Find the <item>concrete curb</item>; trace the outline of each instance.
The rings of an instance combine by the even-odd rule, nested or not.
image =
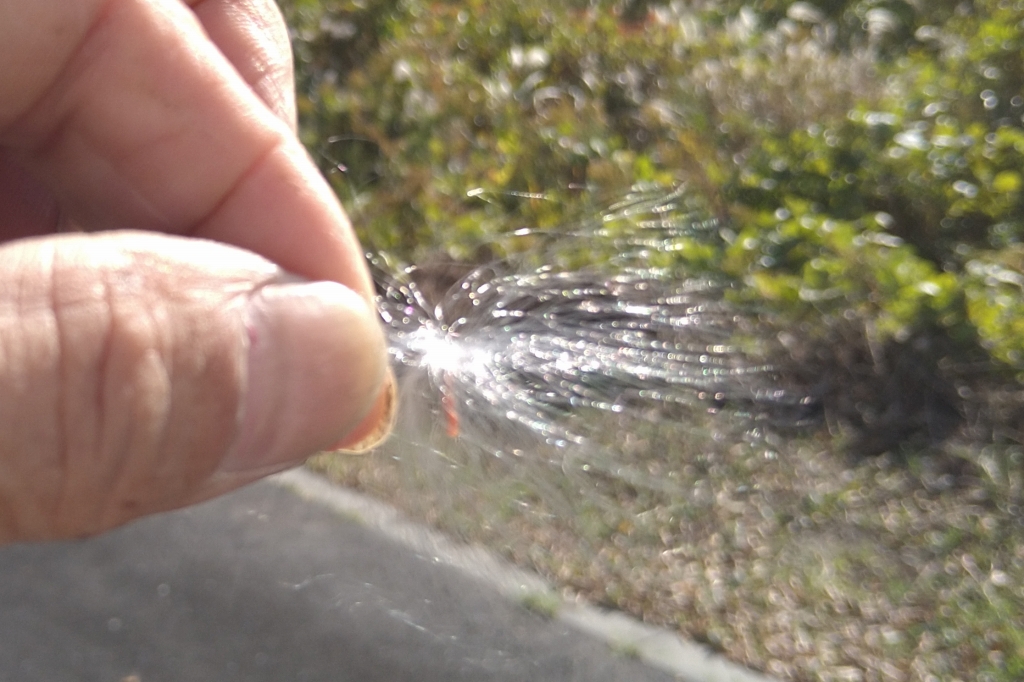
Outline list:
[[[635,655],[644,662],[688,682],[777,682],[771,678],[728,661],[700,645],[686,641],[673,632],[647,625],[621,613],[602,610],[581,601],[564,600],[545,580],[536,575],[509,565],[482,548],[457,544],[436,531],[405,520],[396,509],[369,496],[332,484],[322,477],[300,467],[277,475],[268,480],[292,489],[302,497],[332,509],[342,515],[354,517],[385,536],[438,563],[451,566],[491,585],[504,596],[519,603],[539,597],[556,605],[553,617],[608,644],[612,649]]]

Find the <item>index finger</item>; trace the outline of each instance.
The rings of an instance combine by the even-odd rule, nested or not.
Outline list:
[[[286,26],[279,8],[273,0],[182,0],[192,9],[212,41],[232,64],[246,82],[272,111],[294,128],[296,124],[296,111],[292,54]]]
[[[336,198],[286,123],[273,114],[209,40],[191,11],[177,0],[41,0],[31,3],[0,0],[0,62],[9,66],[0,73],[0,143],[55,192],[62,207],[87,229],[138,228],[213,239],[249,249],[306,278],[336,280],[369,297],[371,290],[358,244]]]

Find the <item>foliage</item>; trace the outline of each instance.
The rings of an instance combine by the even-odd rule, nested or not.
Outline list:
[[[1019,338],[1010,332],[1017,311],[1000,291],[1015,278],[990,274],[1012,255],[1024,229],[1020,171],[1024,155],[1022,46],[1024,7],[992,2],[976,4],[975,13],[954,14],[944,27],[918,27],[915,40],[894,63],[877,67],[887,78],[887,89],[871,107],[860,105],[831,120],[820,120],[803,129],[773,130],[736,167],[726,191],[748,213],[727,264],[735,274],[752,280],[758,294],[817,303],[838,300],[874,322],[881,338],[905,339],[918,328],[941,328],[962,341],[976,332],[997,358],[1020,367]]]
[[[736,299],[756,304],[804,339],[793,357],[837,368],[815,387],[840,422],[856,429],[870,426],[887,385],[876,379],[908,353],[934,380],[902,382],[903,404],[928,403],[936,391],[955,422],[972,408],[961,404],[958,368],[987,362],[987,375],[997,383],[1024,371],[1024,266],[1019,245],[1024,229],[1024,61],[1024,4],[1007,0],[920,2],[864,0],[655,3],[643,0],[552,3],[505,0],[295,0],[285,4],[299,62],[302,129],[353,215],[365,243],[418,260],[444,255],[461,261],[492,257],[497,235],[523,226],[552,228],[595,213],[639,182],[686,185],[727,226],[714,240],[675,255],[693,271],[713,271],[736,281]],[[867,382],[875,399],[842,408],[836,395],[852,378]],[[907,415],[897,410],[890,419],[935,422],[934,415]],[[845,356],[823,352],[841,345]]]

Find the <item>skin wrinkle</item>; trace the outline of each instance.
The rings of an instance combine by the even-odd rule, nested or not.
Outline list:
[[[108,414],[109,408],[104,383],[101,379],[107,375],[110,367],[110,359],[113,352],[113,325],[111,319],[113,308],[111,289],[108,283],[104,281],[103,286],[109,323],[104,325],[105,331],[103,342],[98,361],[95,365],[96,382],[95,391],[95,403],[97,414],[101,416],[96,422],[100,425],[99,432],[96,436],[94,447],[105,450],[107,446],[107,441],[105,425],[106,421],[102,416]],[[115,481],[119,471],[125,467],[122,459],[114,468],[113,473]]]
[[[3,455],[5,449],[2,439],[0,439],[0,532],[6,531],[11,538],[18,537],[19,525],[17,519],[17,513],[18,505],[9,501],[16,499],[16,495],[11,492],[8,481],[17,480],[17,475],[10,475],[3,465],[7,460]],[[0,334],[0,369],[11,363],[11,352],[8,348],[4,336]],[[2,399],[0,399],[0,405],[2,405]],[[4,319],[0,315],[0,320]]]
[[[287,467],[289,465],[282,465],[266,471],[250,471],[237,474],[217,474],[212,470],[219,463],[219,459],[214,458],[207,461],[208,467],[193,472],[190,468],[185,470],[185,487],[195,487],[191,483],[203,481],[203,485],[184,498],[177,497],[181,493],[175,490],[165,499],[152,500],[147,510],[153,512],[199,503]],[[231,303],[221,304],[221,308],[231,305],[236,299],[247,299],[264,286],[284,281],[289,282],[295,280],[294,275],[279,271],[276,273],[268,273],[263,281],[245,285],[240,285],[237,296],[230,297]],[[115,513],[126,512],[109,520],[111,525],[118,525],[136,516],[122,505],[113,509]],[[238,425],[242,422],[244,405],[242,400],[237,400],[234,406],[232,423]],[[179,443],[170,446],[165,437],[159,445],[158,454],[173,450],[182,450]],[[247,375],[243,370],[237,378],[239,389],[238,395],[245,394]],[[222,451],[226,452],[240,433],[234,428],[232,438],[226,439],[222,446]],[[243,338],[249,338],[244,326],[239,330]],[[163,435],[169,437],[173,435],[168,429],[163,429]],[[181,400],[173,400],[172,405],[181,406]],[[169,423],[175,423],[175,418],[170,416]],[[243,347],[243,354],[248,356],[248,351]],[[234,366],[232,370],[240,370],[239,366]],[[238,304],[245,305],[245,302],[240,300]]]
[[[52,525],[55,498],[36,498],[32,490],[8,487],[0,492],[5,507],[10,510],[8,527],[15,536],[39,534],[41,529]],[[34,340],[30,337],[16,333],[15,338],[23,341],[4,353],[6,369],[0,377],[8,380],[7,400],[21,400],[32,395],[33,387],[25,384],[40,361],[32,353],[40,350],[24,342]],[[11,456],[2,458],[14,465],[14,470],[0,474],[2,481],[32,480],[38,484],[43,478],[51,482],[40,486],[59,492],[61,472],[50,463],[15,448]],[[9,281],[5,297],[12,305],[8,307],[7,315],[14,320],[12,324],[0,326],[10,328],[28,324],[40,326],[35,320],[41,312],[52,320],[54,316],[52,305],[26,307],[26,302],[36,298],[25,277]],[[27,440],[45,454],[55,453],[53,443],[45,440],[59,438],[60,427],[53,421],[50,428],[42,427],[43,436],[38,441],[30,436]],[[22,448],[27,434],[18,432],[28,427],[31,432],[31,424],[22,423],[15,426],[14,441]],[[45,253],[41,251],[31,260],[38,270],[47,270],[38,267],[44,260]],[[16,265],[12,271],[20,272]],[[52,293],[52,287],[47,289],[47,293]]]
[[[40,95],[30,102],[21,114],[15,115],[9,123],[0,126],[6,138],[11,131],[16,131],[29,127],[27,122],[40,117],[34,115],[64,83],[69,73],[87,68],[89,60],[85,60],[82,56],[93,37],[101,29],[104,22],[109,20],[114,4],[123,0],[105,0],[98,7],[94,17],[73,50],[68,53],[68,57],[56,71],[53,81],[40,91]],[[61,128],[59,124],[54,126],[49,135],[44,136],[43,143],[49,138],[56,135]]]
[[[213,25],[206,13],[210,12],[213,19],[227,19],[235,30],[228,33],[232,36],[244,35],[248,40],[247,49],[238,54],[234,44],[221,45],[236,71],[278,116],[285,120],[293,130],[296,126],[296,114],[294,97],[291,85],[294,68],[293,59],[287,34],[275,35],[273,31],[283,26],[277,5],[272,2],[253,2],[249,0],[185,0],[209,33],[221,33],[219,23]],[[254,26],[268,28],[269,31],[252,30]],[[277,17],[267,16],[272,12],[277,12]]]
[[[92,59],[86,58],[92,41],[110,19],[115,3],[125,0],[105,0],[97,9],[96,14],[74,49],[69,52],[69,56],[56,72],[55,78],[27,108],[3,129],[4,136],[21,143],[12,148],[14,159],[24,161],[33,156],[47,159],[49,150],[53,150],[68,139],[68,131],[74,129],[71,124],[78,112],[73,108],[67,108],[49,123],[48,130],[36,140],[25,143],[26,134],[17,132],[32,128],[30,123],[47,118],[40,112],[54,99],[61,100],[55,93],[72,91],[66,84],[76,82],[91,69]],[[157,224],[164,222],[155,206],[132,187],[132,183],[121,181],[120,186],[133,189],[132,199],[135,206],[144,206],[146,211]],[[59,209],[58,219],[62,232],[74,229],[64,217],[64,211]],[[100,159],[110,168],[116,165],[98,153],[95,158]],[[116,172],[110,176],[123,180]]]
[[[66,318],[68,313],[78,302],[63,300],[62,266],[58,261],[58,252],[47,244],[47,248],[39,250],[40,256],[44,253],[50,255],[46,263],[39,268],[48,274],[49,307],[53,312],[57,353],[55,365],[58,371],[58,382],[61,387],[55,407],[57,428],[54,434],[58,441],[55,445],[56,460],[54,466],[58,476],[57,494],[52,509],[47,510],[53,519],[50,525],[55,528],[78,525],[85,510],[75,510],[75,520],[65,522],[74,506],[73,501],[75,491],[71,474],[71,464],[76,458],[75,450],[83,448],[88,451],[95,447],[95,434],[83,433],[81,426],[71,422],[75,419],[74,405],[78,403],[78,393],[72,379],[77,365],[66,351],[67,343],[75,343],[71,336]],[[73,441],[68,435],[73,432],[77,435]]]
[[[184,376],[179,384],[174,381],[178,367],[178,356],[181,351],[177,336],[168,327],[165,319],[163,325],[158,316],[153,316],[153,327],[157,332],[156,336],[160,344],[160,350],[150,350],[150,357],[155,353],[158,362],[152,368],[160,372],[161,385],[165,388],[159,411],[159,419],[150,420],[157,425],[146,439],[152,441],[152,448],[159,464],[155,467],[158,477],[164,477],[168,471],[172,471],[176,468],[172,465],[173,457],[164,456],[169,451],[168,444],[171,439],[171,432],[168,426],[176,422],[173,416],[177,399],[174,389],[176,385],[186,385],[191,381],[191,377]]]
[[[0,473],[0,542],[5,542],[12,538],[18,537],[19,527],[16,514],[18,506],[11,501],[15,497],[8,491],[7,481],[14,477],[9,477]],[[0,336],[0,368],[9,360],[9,354],[3,341],[4,337]],[[4,458],[0,456],[0,463]],[[0,455],[2,454],[2,449],[0,449]]]
[[[158,322],[151,306],[141,305],[137,297],[142,289],[132,282],[119,282],[120,275],[129,275],[146,264],[130,261],[110,270],[108,279],[95,282],[103,290],[81,294],[75,279],[60,276],[81,271],[79,259],[73,256],[54,264],[53,308],[58,322],[59,349],[83,343],[82,337],[75,338],[66,330],[78,328],[71,316],[84,314],[99,322],[87,340],[89,375],[76,382],[70,372],[83,363],[65,354],[61,366],[60,434],[65,438],[59,448],[59,470],[65,482],[52,512],[57,532],[67,535],[93,534],[129,519],[122,505],[139,486],[132,476],[133,456],[150,453],[150,462],[158,456],[153,449],[154,438],[147,434],[166,434],[168,421],[166,404],[169,398],[170,375],[166,370],[172,354],[167,351],[167,324]],[[83,433],[83,426],[93,427],[91,433]],[[145,433],[138,430],[139,424],[147,426]],[[125,320],[129,325],[118,325],[118,318]]]
[[[196,237],[213,218],[234,196],[239,189],[244,186],[249,179],[254,176],[279,148],[283,147],[284,143],[281,139],[270,144],[237,178],[222,195],[219,201],[208,211],[181,233],[183,236]]]
[[[143,171],[142,177],[151,180],[140,186],[136,173],[154,156],[166,159],[178,137],[193,151],[217,146],[220,137],[206,131],[188,116],[191,109],[178,100],[168,100],[158,96],[148,99],[147,93],[157,86],[134,82],[137,101],[152,108],[152,117],[166,108],[180,120],[168,130],[166,122],[155,128],[140,128],[148,135],[137,146],[123,145],[113,154],[104,140],[112,132],[106,128],[96,128],[87,122],[96,114],[96,104],[80,91],[94,77],[92,64],[98,61],[106,68],[112,63],[105,45],[113,15],[122,23],[151,22],[160,19],[129,10],[116,13],[114,1],[108,0],[103,17],[91,26],[87,40],[76,48],[76,61],[61,73],[46,95],[6,131],[6,139],[18,145],[16,159],[36,168],[60,164],[73,148],[75,158],[87,158],[92,167],[84,166],[79,170],[91,176],[107,174],[105,185],[120,187],[127,195],[113,204],[83,205],[80,197],[65,197],[65,209],[76,202],[84,223],[94,223],[96,207],[103,211],[120,206],[124,207],[120,227],[147,228],[174,234],[194,235],[202,231],[205,219],[226,202],[245,176],[277,147],[286,145],[285,128],[277,118],[278,126],[264,128],[260,134],[245,137],[245,155],[232,154],[232,165],[213,176],[200,194],[204,200],[199,203],[167,200],[178,194],[196,190],[189,183],[169,188],[173,195],[159,194],[168,190],[165,184],[153,184],[160,172]],[[221,67],[198,56],[197,65],[190,65],[208,76],[210,85],[223,97],[215,71]],[[59,93],[67,93],[79,106],[66,111]],[[199,31],[204,30],[197,17],[186,8],[187,20]],[[163,54],[164,66],[171,69],[177,52]],[[152,38],[158,42],[170,44],[171,39],[158,32]],[[146,60],[158,53],[141,48]],[[190,96],[196,94],[186,87],[179,95]],[[225,58],[223,64],[238,74],[233,65]],[[94,135],[102,136],[100,142],[89,139]],[[189,59],[192,53],[180,52],[183,58]],[[84,124],[78,124],[78,117],[86,116]],[[104,153],[84,153],[80,150],[91,150]]]
[[[53,525],[60,528],[60,520],[63,516],[63,510],[70,495],[72,485],[69,474],[69,465],[72,455],[70,451],[71,439],[66,436],[71,430],[68,421],[68,401],[75,399],[66,391],[61,391],[56,406],[56,423],[62,426],[54,436],[59,440],[56,444],[58,485],[56,503],[52,512],[56,521]],[[48,254],[46,265],[42,268],[48,275],[48,284],[50,295],[50,304],[53,314],[58,342],[56,346],[57,350],[56,366],[60,368],[60,381],[62,386],[66,386],[68,370],[66,366],[67,354],[64,352],[66,333],[62,328],[62,320],[58,286],[58,276],[55,250],[50,247],[45,250]]]
[[[53,275],[54,251],[51,245],[39,252],[39,256],[45,256],[45,259],[41,258],[39,263],[42,274],[46,276],[47,289],[50,294],[50,308],[40,307],[39,311],[47,311],[55,327],[60,325],[53,307]],[[52,502],[59,500],[63,490],[67,484],[66,471],[63,466],[63,462],[58,461],[56,470],[42,472],[46,478],[55,477],[55,487],[57,497],[47,500]],[[67,441],[62,430],[56,427],[52,437],[58,441],[54,445],[53,451],[58,453],[58,457],[63,457],[66,453],[66,445]],[[34,505],[28,505],[31,510],[38,512],[44,519],[48,514],[53,514],[56,510],[56,503],[53,509],[38,508]],[[56,364],[50,365],[59,367],[63,356],[59,342],[54,349],[58,355],[54,358],[50,358],[51,363],[56,359]],[[59,411],[53,420],[55,425],[61,424]],[[58,411],[62,408],[58,399],[56,407]],[[22,293],[19,298],[24,298],[26,294]]]
[[[125,468],[126,472],[117,479],[118,485],[109,499],[115,524],[120,523],[138,512],[160,504],[159,498],[154,498],[147,507],[132,494],[137,487],[146,490],[169,488],[168,494],[176,496],[180,482],[166,474],[177,469],[174,456],[166,457],[161,445],[169,435],[168,425],[173,407],[173,396],[169,386],[170,374],[167,365],[172,354],[163,349],[150,348],[133,363],[131,384],[136,404],[143,408],[143,415],[134,416],[125,432],[127,436],[120,460],[138,466],[140,459],[137,455],[131,456],[131,452],[146,452],[148,462],[141,469],[147,475],[140,479],[130,466]],[[137,427],[141,424],[147,428],[141,429]]]
[[[167,436],[173,371],[167,366],[172,363],[174,354],[168,350],[167,325],[160,322],[160,315],[154,313],[164,311],[163,306],[136,306],[132,291],[120,291],[117,286],[107,283],[112,337],[121,340],[120,348],[112,344],[104,362],[108,368],[97,378],[104,395],[106,408],[97,414],[102,434],[99,456],[106,473],[103,489],[108,493],[100,498],[107,502],[100,510],[97,521],[98,529],[106,529],[132,517],[131,511],[142,507],[132,494],[138,486],[133,470],[142,464],[143,454],[148,455],[142,470],[160,478],[160,442]],[[123,298],[131,309],[123,316],[133,323],[117,333],[120,304]],[[115,370],[111,357],[127,356],[128,362],[123,375]],[[125,416],[125,425],[111,423]],[[111,433],[119,436],[116,442],[107,437]],[[133,263],[132,268],[145,267],[145,263]],[[122,389],[131,389],[131,396],[125,396]],[[126,405],[121,405],[119,399],[128,399]],[[141,486],[144,490],[148,481],[143,481]],[[148,426],[140,431],[139,424]],[[123,273],[115,269],[114,275]]]
[[[157,390],[161,400],[148,405],[153,414],[148,416],[146,422],[155,426],[145,434],[144,439],[157,463],[150,468],[158,480],[166,480],[168,476],[179,468],[173,464],[174,456],[166,456],[172,435],[168,425],[176,422],[172,416],[175,410],[177,398],[174,392],[175,383],[176,361],[178,354],[181,350],[177,337],[167,324],[161,322],[161,316],[152,316],[151,320],[155,338],[160,348],[151,348],[144,358],[140,359],[140,368],[144,373],[146,380],[139,382],[146,386],[147,395],[153,390],[153,385],[158,383],[162,390]],[[124,511],[128,496],[123,494],[118,496],[121,500],[120,511]],[[184,377],[181,381],[182,385],[191,383],[192,377]],[[159,373],[158,377],[152,377],[151,370]]]
[[[188,389],[213,383],[221,386],[239,384],[240,371],[237,347],[230,332],[222,334],[224,343],[198,349],[189,342],[195,338],[214,338],[220,335],[204,333],[203,326],[230,324],[231,316],[222,318],[217,313],[242,302],[259,283],[239,283],[236,295],[212,299],[201,293],[176,299],[172,290],[167,292],[171,306],[151,318],[151,351],[133,363],[132,383],[146,395],[156,395],[161,401],[146,401],[152,412],[143,419],[133,419],[132,427],[140,422],[157,426],[143,433],[137,432],[127,445],[137,453],[147,454],[141,461],[130,461],[128,471],[120,475],[111,491],[111,500],[101,524],[105,528],[118,525],[142,512],[152,512],[180,506],[182,490],[195,489],[210,478],[220,458],[203,456],[200,451],[219,452],[228,447],[235,430],[220,431],[219,425],[226,421],[216,417],[218,412],[227,413],[230,424],[237,424],[241,389],[224,399],[218,398],[199,410],[201,415],[214,418],[193,423],[193,429],[173,432],[168,425],[183,423],[179,413],[188,413],[209,397],[204,394],[196,395]],[[161,278],[148,282],[158,290],[171,284]],[[144,256],[136,266],[153,273]],[[206,438],[211,428],[218,429],[215,442]],[[194,453],[185,459],[185,466],[175,457],[181,453]],[[188,312],[184,317],[175,314],[176,307]],[[152,495],[153,491],[163,491],[164,495]],[[138,491],[146,491],[141,499]],[[209,498],[207,491],[201,499]]]
[[[111,288],[108,282],[102,280],[104,305],[107,312],[101,348],[94,366],[94,400],[92,404],[99,418],[89,421],[94,425],[98,425],[98,429],[93,435],[92,443],[87,446],[92,453],[99,456],[99,461],[103,466],[103,456],[107,451],[107,421],[103,416],[109,414],[109,409],[104,379],[108,374],[111,356],[114,351],[113,300]],[[113,489],[113,484],[124,467],[124,462],[127,452],[123,452],[114,466],[110,467],[106,480],[110,482],[109,489]],[[104,515],[101,508],[96,523],[96,530],[103,528],[102,520]],[[77,432],[81,430],[74,425],[64,421],[69,432]]]

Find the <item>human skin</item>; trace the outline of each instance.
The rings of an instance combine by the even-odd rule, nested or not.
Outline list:
[[[378,428],[386,410],[384,341],[372,309],[371,286],[357,241],[339,204],[295,136],[292,64],[285,26],[272,0],[0,0],[0,542],[77,537],[109,529],[139,516],[204,500],[295,464],[316,450],[359,443]]]

